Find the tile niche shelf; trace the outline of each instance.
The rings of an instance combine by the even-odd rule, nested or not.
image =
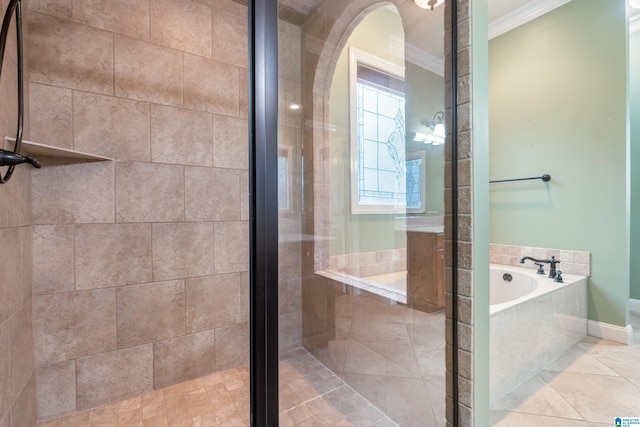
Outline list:
[[[21,149],[19,154],[37,157],[49,157],[65,159],[80,162],[105,161],[112,161],[115,159],[107,157],[75,150],[48,145],[30,141],[22,140]],[[11,143],[15,142],[15,138],[5,137],[6,141]],[[44,162],[43,167],[48,166]]]

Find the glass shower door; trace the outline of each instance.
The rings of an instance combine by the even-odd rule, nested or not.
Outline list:
[[[445,416],[444,209],[444,6],[425,10],[409,0],[397,6],[372,1],[336,2],[280,0],[278,10],[279,77],[277,143],[278,185],[278,285],[279,413],[280,425],[311,423],[318,425],[356,425],[445,426]]]

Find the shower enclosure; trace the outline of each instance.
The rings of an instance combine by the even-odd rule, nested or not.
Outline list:
[[[25,132],[21,155],[38,155],[42,170],[17,169],[10,183],[0,187],[0,233],[8,247],[20,248],[0,259],[7,277],[0,282],[0,426],[125,425],[217,425],[227,423],[262,426],[305,424],[440,426],[457,420],[455,309],[455,152],[451,129],[455,129],[453,55],[445,54],[445,28],[455,35],[455,4],[419,6],[415,1],[253,0],[118,0],[107,2],[25,1]],[[3,71],[0,128],[4,136],[15,133],[16,53],[9,39]]]
[[[445,293],[452,293],[452,274],[445,275],[445,257],[451,262],[450,244],[445,246],[445,213],[452,214],[452,205],[445,207],[445,147],[445,126],[451,130],[451,87],[445,84],[451,56],[445,57],[445,7],[421,8],[413,1],[379,2],[368,0],[348,2],[282,0],[250,3],[253,64],[252,68],[253,200],[255,210],[252,285],[252,397],[257,425],[271,425],[278,417],[282,426],[300,423],[366,425],[438,426],[446,424],[446,343],[454,345],[453,328],[445,328]],[[455,397],[455,380],[448,394]],[[278,56],[278,63],[262,60]],[[456,180],[446,179],[449,190]],[[457,361],[451,360],[449,376]]]

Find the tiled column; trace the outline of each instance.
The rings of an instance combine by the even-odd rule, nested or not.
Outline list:
[[[447,290],[445,301],[447,317],[447,424],[453,426],[453,382],[457,380],[458,390],[458,421],[460,426],[473,426],[473,420],[473,278],[473,259],[472,252],[473,232],[472,143],[471,120],[471,31],[470,0],[456,0],[457,4],[457,66],[458,82],[452,82],[450,55],[452,48],[451,43],[447,43],[446,48],[447,65],[445,78],[449,89],[453,83],[457,85],[458,96],[456,105],[452,106],[449,98],[446,112],[447,118],[446,123],[451,124],[451,108],[457,108],[458,118],[457,139],[457,165],[458,225],[457,295],[452,295],[452,272],[453,260],[451,256],[452,242],[451,226],[445,227],[446,284]],[[452,225],[451,206],[452,195],[451,176],[452,170],[451,129],[448,129],[445,175],[445,208],[446,224]],[[453,350],[452,333],[453,322],[452,313],[452,306],[454,299],[457,303],[457,350]],[[451,15],[450,2],[446,2],[447,12],[445,20],[446,30],[445,40],[451,41]],[[458,378],[453,378],[453,351],[457,351],[458,369]]]

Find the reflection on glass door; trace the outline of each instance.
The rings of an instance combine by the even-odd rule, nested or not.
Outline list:
[[[356,425],[445,426],[444,220],[444,136],[441,132],[445,97],[444,68],[444,7],[424,10],[411,1],[398,2],[399,6],[371,1],[332,2],[280,0],[278,24],[279,70],[278,180],[279,234],[279,349],[280,426],[314,422],[318,425]]]

